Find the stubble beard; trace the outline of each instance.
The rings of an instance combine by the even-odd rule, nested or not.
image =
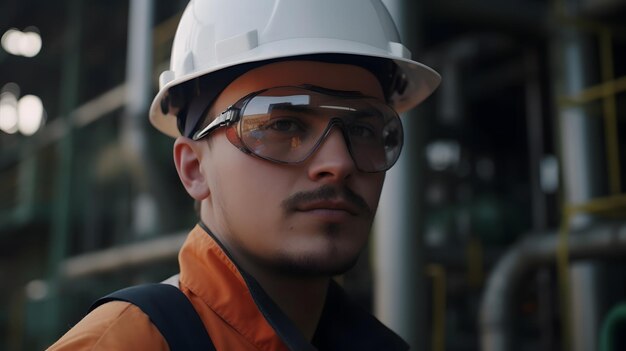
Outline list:
[[[342,198],[346,201],[351,202],[360,212],[360,216],[369,217],[369,222],[367,226],[367,233],[345,233],[355,228],[345,228],[346,224],[334,223],[325,223],[319,228],[317,234],[325,238],[327,247],[317,252],[296,253],[278,252],[268,265],[270,269],[283,275],[297,277],[329,277],[342,274],[355,266],[366,242],[361,238],[368,235],[372,222],[373,212],[364,199],[349,188],[344,186],[325,185],[313,191],[296,193],[282,202],[282,207],[287,215],[297,212],[298,205],[309,201]],[[350,239],[345,236],[364,241],[363,245],[353,252],[343,252],[338,246],[338,241]]]
[[[270,264],[272,269],[282,275],[296,277],[330,277],[342,274],[346,272],[356,265],[361,252],[363,251],[364,244],[353,253],[341,252],[336,243],[336,237],[341,235],[341,225],[331,223],[324,226],[323,231],[326,238],[328,247],[319,252],[303,253],[299,254],[284,252],[277,253]]]

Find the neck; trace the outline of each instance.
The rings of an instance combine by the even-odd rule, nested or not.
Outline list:
[[[322,313],[324,305],[330,278],[325,277],[307,278],[289,277],[268,273],[257,269],[249,267],[245,270],[255,278],[270,297],[289,318],[308,340],[312,340]]]
[[[322,313],[329,283],[331,277],[300,277],[278,273],[272,270],[258,265],[248,260],[246,256],[234,249],[225,238],[221,236],[219,231],[210,230],[240,267],[254,278],[268,295],[278,306],[308,340],[312,340]],[[203,223],[208,223],[205,216],[203,216]]]

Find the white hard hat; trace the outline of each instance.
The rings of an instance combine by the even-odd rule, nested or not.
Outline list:
[[[379,0],[191,0],[182,16],[174,39],[169,70],[162,73],[159,80],[160,88],[150,107],[150,121],[157,129],[166,134],[175,137],[181,135],[176,121],[178,110],[166,107],[170,89],[200,76],[205,76],[211,85],[212,75],[217,75],[220,71],[248,63],[318,54],[342,54],[393,60],[403,81],[389,97],[389,104],[399,113],[409,110],[421,102],[433,92],[440,82],[440,76],[432,69],[411,59],[411,53],[400,42],[398,32],[387,10]]]

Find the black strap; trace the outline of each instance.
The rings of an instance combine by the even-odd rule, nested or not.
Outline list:
[[[168,284],[145,284],[116,291],[98,300],[91,306],[90,311],[105,303],[118,300],[128,302],[137,306],[147,315],[166,340],[171,351],[192,350],[215,351],[215,348],[199,316],[186,296],[177,288]]]

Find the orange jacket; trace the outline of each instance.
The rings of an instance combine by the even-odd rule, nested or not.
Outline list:
[[[201,223],[191,231],[179,253],[180,273],[180,289],[189,299],[202,320],[217,350],[258,350],[269,351],[296,350],[317,350],[298,333],[294,327],[251,277],[240,271]],[[77,324],[52,346],[48,350],[130,350],[134,351],[151,350],[169,350],[168,345],[158,330],[138,307],[125,302],[113,301],[96,308]],[[313,342],[321,349],[402,350],[407,348],[405,343],[373,317],[350,304],[337,284],[331,284],[324,311]]]

